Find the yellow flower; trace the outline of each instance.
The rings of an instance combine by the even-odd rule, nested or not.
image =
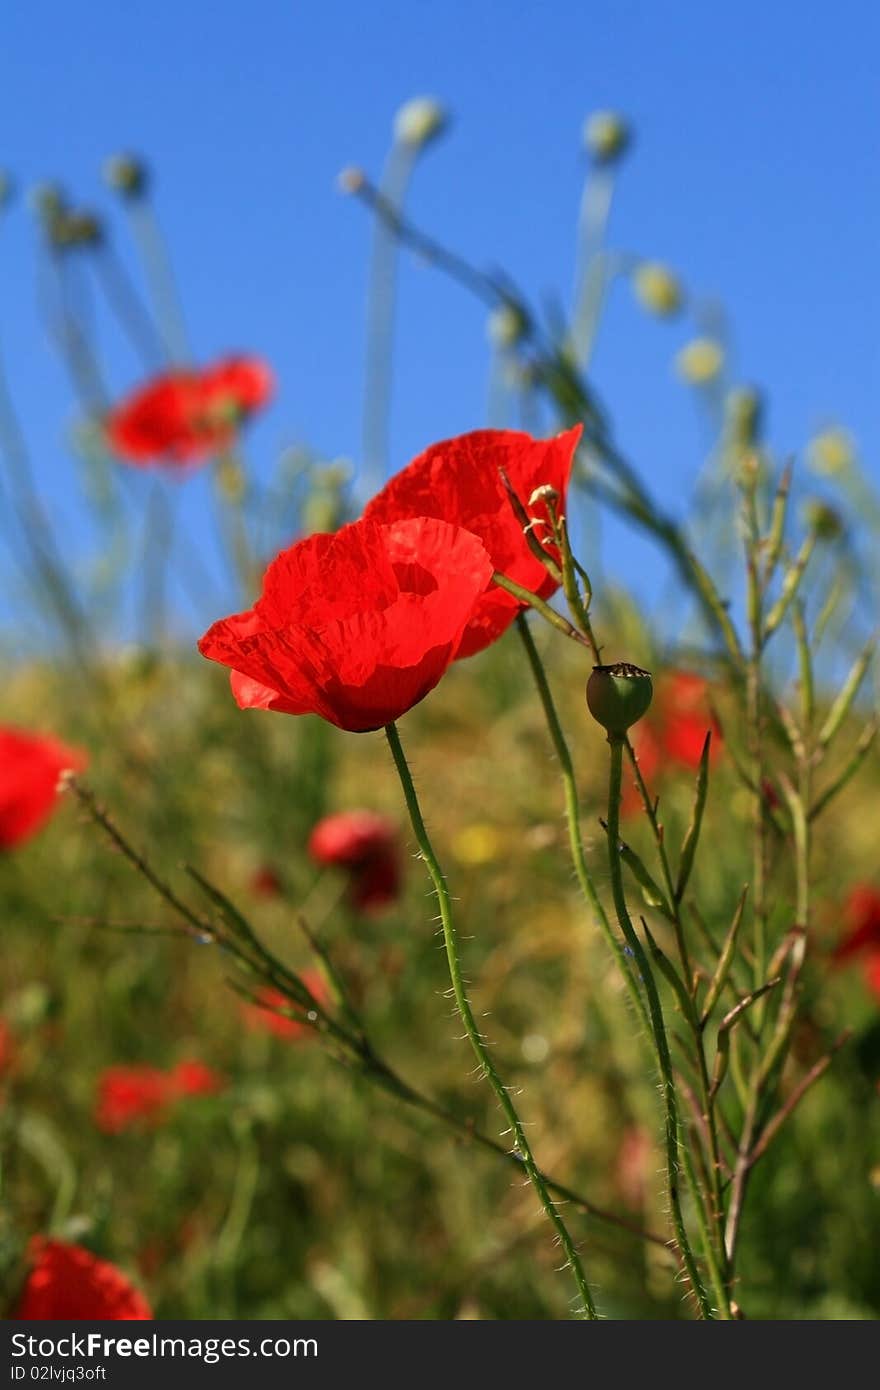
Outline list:
[[[459,863],[472,866],[478,866],[493,862],[499,857],[503,849],[503,839],[499,831],[491,824],[479,822],[469,825],[461,829],[454,837],[451,845],[452,853]]]

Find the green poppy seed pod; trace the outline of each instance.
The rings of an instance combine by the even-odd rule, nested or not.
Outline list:
[[[668,268],[658,263],[644,262],[636,268],[633,277],[633,287],[637,300],[649,312],[661,317],[672,317],[680,311],[684,297],[680,281]]]
[[[429,97],[418,97],[408,101],[401,106],[395,115],[393,127],[395,142],[416,149],[420,149],[439,136],[447,126],[448,120],[447,113],[438,101]]]
[[[136,197],[145,192],[148,180],[148,172],[145,163],[136,157],[126,154],[119,154],[108,158],[103,165],[103,175],[105,183],[112,189],[126,197]]]
[[[820,540],[827,541],[834,541],[842,535],[844,528],[843,521],[839,513],[831,506],[819,498],[809,498],[804,502],[803,514],[804,520],[809,529],[813,531]]]
[[[631,142],[632,134],[628,123],[617,113],[610,111],[598,111],[591,114],[585,122],[583,130],[584,143],[593,160],[599,164],[609,164],[615,162],[625,153]]]
[[[724,362],[724,355],[722,347],[716,340],[706,337],[692,339],[678,354],[676,360],[676,369],[681,378],[691,385],[704,385],[716,379],[721,372]]]
[[[808,451],[810,466],[815,472],[825,476],[834,476],[851,470],[856,461],[857,453],[855,442],[852,435],[841,426],[832,426],[819,433],[811,440]]]
[[[524,337],[528,327],[526,316],[519,306],[509,303],[502,303],[490,313],[487,330],[489,339],[494,346],[504,349],[512,347]]]
[[[614,664],[595,666],[587,684],[586,695],[589,709],[596,721],[605,728],[611,738],[623,738],[629,728],[644,716],[651,704],[653,693],[652,677],[650,673],[628,662],[619,662]]]

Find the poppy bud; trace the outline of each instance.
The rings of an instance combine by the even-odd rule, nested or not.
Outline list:
[[[507,302],[500,305],[491,312],[488,322],[488,336],[491,343],[500,348],[510,348],[523,338],[528,328],[526,316],[520,308],[512,303]]]
[[[676,359],[676,367],[680,376],[691,385],[700,385],[708,383],[717,378],[723,366],[724,358],[722,347],[716,340],[706,337],[693,339],[679,353]]]
[[[341,192],[352,195],[358,193],[363,187],[366,181],[366,176],[360,168],[353,166],[346,166],[337,177],[337,184]]]
[[[663,265],[658,263],[643,262],[633,273],[633,288],[638,301],[647,311],[662,317],[671,317],[680,311],[683,301],[683,292],[681,284],[677,277]]]
[[[53,245],[62,249],[99,245],[102,239],[102,226],[97,216],[86,210],[68,212],[61,210],[49,220],[49,231]]]
[[[126,197],[137,197],[145,192],[148,180],[148,172],[145,163],[133,155],[123,154],[109,157],[103,164],[103,176],[106,183],[110,188]]]
[[[821,499],[815,498],[808,498],[804,505],[804,519],[808,527],[813,531],[820,540],[831,541],[838,539],[843,533],[843,523],[840,515],[836,510]]]
[[[435,99],[427,97],[410,99],[400,107],[394,118],[394,139],[399,143],[419,150],[442,133],[446,126],[448,119],[445,110]]]
[[[643,717],[650,706],[653,694],[653,685],[650,673],[628,662],[619,662],[614,664],[595,666],[587,684],[587,701],[591,714],[607,731],[611,738],[622,738],[630,727]]]
[[[851,434],[841,426],[832,426],[815,436],[809,444],[809,459],[812,469],[817,473],[828,476],[840,474],[851,469],[856,460],[856,451],[855,442]]]
[[[729,438],[733,444],[742,448],[748,448],[755,445],[761,432],[763,403],[760,394],[751,387],[737,387],[728,393],[725,403],[726,424]]]
[[[631,142],[631,130],[626,121],[617,113],[609,111],[599,111],[590,115],[584,124],[583,137],[587,150],[597,164],[611,164],[622,156]]]

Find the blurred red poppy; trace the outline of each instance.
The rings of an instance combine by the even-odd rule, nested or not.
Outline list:
[[[147,1065],[117,1066],[108,1068],[99,1079],[94,1122],[106,1133],[117,1134],[133,1127],[157,1124],[163,1120],[172,1106],[184,1098],[214,1094],[223,1088],[225,1079],[197,1059],[178,1062],[170,1071]]]
[[[691,673],[675,672],[661,685],[659,702],[657,707],[659,740],[665,757],[687,768],[696,769],[700,761],[707,732],[713,732],[709,758],[713,761],[718,757],[720,746],[720,730],[709,705],[709,685],[704,679]]]
[[[385,817],[367,810],[351,810],[324,817],[312,830],[308,844],[308,852],[318,864],[344,868],[349,874],[349,899],[354,907],[365,912],[375,911],[395,900],[400,889],[400,867],[395,824]]]
[[[834,949],[833,958],[838,962],[842,962],[864,952],[880,953],[880,891],[867,884],[861,884],[853,888],[845,904],[844,915],[846,926],[846,934]]]
[[[201,1061],[190,1059],[178,1062],[168,1075],[168,1088],[171,1095],[177,1097],[192,1097],[216,1094],[225,1087],[225,1078]]]
[[[230,357],[201,370],[175,369],[151,380],[116,407],[104,423],[111,448],[119,457],[140,466],[155,462],[174,465],[200,460],[231,445],[241,425],[271,398],[274,383],[269,366],[258,358]]]
[[[415,517],[434,517],[470,531],[482,541],[496,570],[546,599],[558,587],[539,559],[530,552],[498,472],[503,467],[517,496],[527,505],[533,492],[546,483],[557,491],[562,512],[575,451],[583,428],[579,426],[544,441],[518,431],[479,430],[431,446],[394,477],[365,508],[365,518],[384,523]],[[457,656],[463,658],[480,651],[501,636],[523,606],[511,595],[494,584],[482,595],[470,619]],[[546,541],[548,514],[543,501],[527,510],[546,525],[535,530],[540,540]]]
[[[118,1320],[151,1320],[153,1315],[145,1298],[114,1265],[97,1257],[83,1247],[38,1237],[30,1245],[31,1268],[12,1317],[16,1320],[76,1320],[89,1321]]]
[[[116,1134],[141,1123],[155,1123],[165,1113],[169,1100],[168,1078],[161,1069],[146,1065],[110,1067],[100,1076],[94,1121],[105,1133]]]
[[[9,849],[25,841],[38,831],[51,815],[59,794],[59,777],[66,770],[80,771],[86,766],[87,758],[83,752],[67,747],[51,736],[42,736],[11,727],[0,727],[0,850]]]
[[[383,525],[364,520],[344,527],[334,535],[314,534],[283,552],[270,565],[264,577],[262,594],[252,610],[216,622],[198,643],[203,655],[232,668],[232,692],[240,707],[270,709],[293,714],[315,713],[341,728],[357,733],[376,729],[398,718],[430,692],[455,658],[475,605],[491,581],[492,564],[481,542],[469,532],[435,519],[420,518]]]
[[[287,1041],[295,1041],[314,1034],[313,1028],[308,1024],[279,1011],[291,1011],[291,1002],[279,991],[268,987],[259,990],[256,997],[259,1002],[242,1004],[242,1015],[249,1026],[257,1030],[267,1032]],[[300,978],[320,1005],[326,1003],[330,996],[323,976],[316,970],[303,971]]]
[[[632,733],[632,741],[644,780],[650,788],[653,779],[674,767],[696,770],[699,765],[707,732],[711,732],[710,763],[714,763],[721,752],[721,731],[709,705],[709,683],[697,675],[681,671],[669,673],[658,680],[654,703],[648,717],[635,726]],[[621,814],[630,815],[638,812],[642,805],[641,797],[631,781],[625,786],[621,804]]]

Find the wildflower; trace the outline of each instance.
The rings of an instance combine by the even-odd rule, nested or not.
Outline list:
[[[369,518],[347,525],[334,535],[315,534],[279,554],[264,575],[262,594],[251,610],[216,622],[198,643],[203,656],[232,668],[232,692],[240,707],[271,709],[293,714],[315,713],[341,728],[356,732],[374,730],[398,718],[431,691],[458,654],[475,606],[490,584],[493,566],[480,540],[460,527],[422,516],[385,525]]]
[[[680,376],[691,385],[704,385],[716,379],[721,372],[724,362],[724,354],[721,345],[714,339],[705,337],[693,339],[679,353],[676,359],[676,368]]]
[[[611,164],[623,155],[631,142],[632,134],[628,123],[617,113],[610,111],[598,111],[591,114],[585,122],[583,130],[584,142],[589,153],[598,164]]]
[[[846,934],[834,949],[834,958],[838,963],[846,961],[857,955],[869,952],[880,954],[880,891],[867,884],[861,884],[852,889],[845,905],[844,914],[847,929]]]
[[[86,765],[86,755],[81,751],[67,747],[53,737],[38,735],[7,726],[0,728],[0,851],[10,849],[25,841],[41,829],[54,810],[59,794],[59,779],[64,771],[81,771]]]
[[[167,1077],[169,1095],[178,1098],[196,1097],[216,1094],[224,1088],[225,1080],[221,1075],[199,1060],[189,1059],[177,1062]]]
[[[708,698],[709,686],[703,678],[693,673],[680,671],[665,675],[658,683],[657,695],[649,718],[637,726],[632,736],[632,742],[643,778],[649,786],[654,778],[675,766],[695,770],[699,766],[707,732],[711,731],[710,761],[715,763],[721,752],[721,730],[711,711]],[[621,804],[621,815],[635,814],[643,804],[634,784],[625,788]]]
[[[94,1121],[103,1132],[115,1135],[137,1125],[155,1123],[164,1115],[170,1099],[167,1076],[161,1069],[146,1065],[110,1067],[100,1076]]]
[[[529,550],[498,471],[503,468],[516,495],[524,500],[543,484],[552,485],[563,503],[581,429],[580,425],[551,439],[539,441],[526,433],[502,430],[480,430],[433,445],[392,478],[365,509],[365,518],[386,523],[405,517],[430,516],[467,529],[482,541],[495,569],[545,599],[559,587],[540,560]],[[493,585],[479,598],[456,656],[468,657],[496,641],[524,606],[505,590]],[[549,519],[544,505],[535,509],[537,536],[545,542]]]
[[[94,1122],[107,1134],[117,1134],[132,1128],[155,1125],[166,1118],[170,1109],[185,1098],[215,1094],[224,1087],[224,1078],[199,1061],[183,1060],[168,1071],[149,1065],[115,1066],[109,1068],[100,1076]]]
[[[683,293],[680,281],[667,267],[657,263],[643,262],[636,269],[633,275],[633,286],[637,299],[646,310],[662,317],[671,317],[680,311],[683,301]]]
[[[305,1021],[290,1016],[292,1006],[290,1000],[278,990],[267,987],[259,990],[256,995],[256,1003],[246,1003],[242,1005],[242,1015],[251,1028],[270,1033],[277,1037],[287,1041],[299,1040],[313,1033],[311,1026]],[[317,970],[302,972],[301,979],[317,1002],[322,1005],[328,1001],[329,993],[323,977]]]
[[[395,901],[400,889],[400,869],[395,825],[385,817],[367,810],[352,810],[324,817],[312,830],[308,844],[308,854],[319,864],[344,868],[349,874],[349,898],[355,909],[372,911]]]
[[[104,424],[111,449],[120,457],[138,466],[154,463],[178,465],[203,459],[232,445],[242,424],[269,400],[273,387],[271,371],[259,358],[230,357],[202,370],[175,369],[152,379],[110,412]]]
[[[99,1322],[106,1320],[151,1320],[153,1315],[145,1299],[116,1266],[99,1258],[83,1247],[38,1236],[32,1243],[30,1251],[31,1267],[12,1317],[16,1320],[70,1320]]]

